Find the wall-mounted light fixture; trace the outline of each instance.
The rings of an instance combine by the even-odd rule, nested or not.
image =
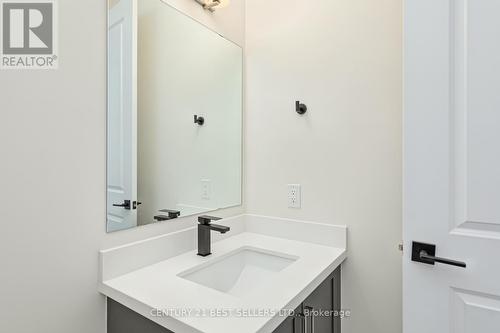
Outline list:
[[[223,8],[228,6],[230,2],[230,0],[194,0],[198,3],[205,9],[210,11],[214,13],[215,9]]]

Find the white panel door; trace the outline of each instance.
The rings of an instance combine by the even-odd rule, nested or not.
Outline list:
[[[404,206],[404,237],[405,253],[403,267],[403,319],[404,333],[500,333],[500,0],[405,0],[405,33]],[[463,261],[468,265],[464,268],[437,263],[433,265],[411,261],[412,241],[436,244],[436,256]]]
[[[137,225],[137,96],[137,85],[136,81],[137,63],[137,15],[136,0],[121,0],[109,11],[108,36],[108,131],[108,140],[107,147],[108,151],[107,170],[107,224],[108,232],[130,228]]]

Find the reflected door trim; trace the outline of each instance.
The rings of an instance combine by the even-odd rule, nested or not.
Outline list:
[[[108,100],[107,123],[107,232],[126,229],[137,226],[137,210],[132,207],[127,208],[124,203],[137,201],[137,82],[137,5],[136,0],[121,0],[109,10],[108,25]]]

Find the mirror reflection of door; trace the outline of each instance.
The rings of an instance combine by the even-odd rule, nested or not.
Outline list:
[[[107,232],[130,228],[137,225],[137,211],[134,203],[137,199],[137,187],[136,183],[137,165],[137,133],[136,70],[137,47],[136,36],[137,19],[136,0],[120,0],[110,4],[108,26],[108,75],[107,154]]]

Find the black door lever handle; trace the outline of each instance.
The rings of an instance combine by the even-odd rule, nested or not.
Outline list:
[[[130,210],[131,208],[131,204],[130,200],[123,200],[125,201],[121,204],[113,204],[114,207],[122,207],[127,210]]]
[[[449,265],[466,268],[466,264],[465,262],[449,259],[435,256],[436,252],[436,245],[416,242],[413,242],[412,251],[412,261],[418,262],[431,265],[435,265],[435,263],[439,263]]]
[[[431,262],[431,261],[435,263],[440,263],[459,267],[466,268],[466,263],[464,262],[433,256],[429,255],[424,249],[420,253],[420,258]]]

